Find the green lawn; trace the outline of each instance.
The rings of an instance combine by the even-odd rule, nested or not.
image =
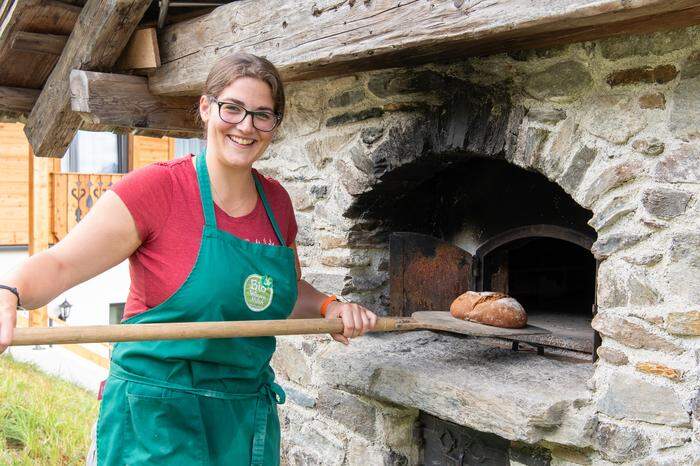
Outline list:
[[[90,430],[97,415],[98,405],[95,394],[77,387],[58,378],[46,375],[31,365],[14,361],[10,356],[2,355],[0,359],[0,465],[43,466],[83,465],[90,441]]]

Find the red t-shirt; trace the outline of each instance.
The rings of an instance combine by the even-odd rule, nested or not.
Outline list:
[[[111,188],[121,198],[134,219],[142,244],[129,258],[131,285],[125,306],[124,319],[154,307],[163,302],[180,288],[194,266],[198,254],[204,222],[196,172],[190,156],[147,166],[130,173]],[[253,211],[243,217],[231,217],[215,204],[217,227],[247,241],[271,244],[279,244],[260,197]],[[292,245],[297,233],[297,226],[289,193],[275,180],[260,175],[265,194],[287,245]]]

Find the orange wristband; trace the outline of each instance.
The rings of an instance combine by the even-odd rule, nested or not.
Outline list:
[[[326,310],[329,304],[334,301],[338,301],[338,299],[336,295],[330,295],[325,299],[321,305],[320,310],[320,312],[321,316],[325,318],[326,312]]]

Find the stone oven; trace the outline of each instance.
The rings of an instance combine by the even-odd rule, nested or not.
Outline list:
[[[417,186],[413,192],[406,188],[380,197],[385,201],[365,201],[369,206],[364,211],[388,225],[389,230],[404,229],[424,232],[421,236],[394,235],[390,242],[390,315],[408,316],[416,310],[446,311],[454,297],[467,290],[504,292],[516,297],[528,310],[530,323],[552,331],[550,335],[531,335],[520,340],[535,345],[543,352],[545,345],[593,354],[595,336],[590,324],[594,310],[596,262],[590,251],[596,232],[585,223],[592,215],[572,200],[563,190],[540,175],[516,167],[504,161],[484,159],[463,154],[455,157]],[[431,253],[446,240],[460,248],[449,257],[435,256]],[[429,268],[409,267],[412,261],[429,262]],[[464,263],[458,272],[451,263],[456,260]]]
[[[289,116],[260,168],[281,180],[292,195],[300,228],[298,242],[305,278],[324,291],[339,293],[385,315],[409,313],[429,303],[444,310],[445,303],[406,293],[407,286],[423,291],[458,276],[462,287],[507,291],[523,302],[534,324],[552,329],[552,334],[513,341],[456,336],[425,331],[366,336],[345,347],[322,337],[281,337],[273,365],[289,396],[281,411],[286,464],[487,464],[502,465],[624,464],[661,465],[694,464],[699,458],[698,384],[700,276],[700,28],[690,28],[441,63],[290,83]],[[430,268],[424,277],[396,278],[403,234],[451,247],[463,262],[446,274]]]

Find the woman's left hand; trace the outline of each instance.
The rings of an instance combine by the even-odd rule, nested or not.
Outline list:
[[[354,338],[374,329],[377,319],[376,314],[357,304],[334,301],[327,306],[325,319],[341,318],[344,325],[344,332],[341,334],[331,334],[333,339],[347,345],[350,338]]]

